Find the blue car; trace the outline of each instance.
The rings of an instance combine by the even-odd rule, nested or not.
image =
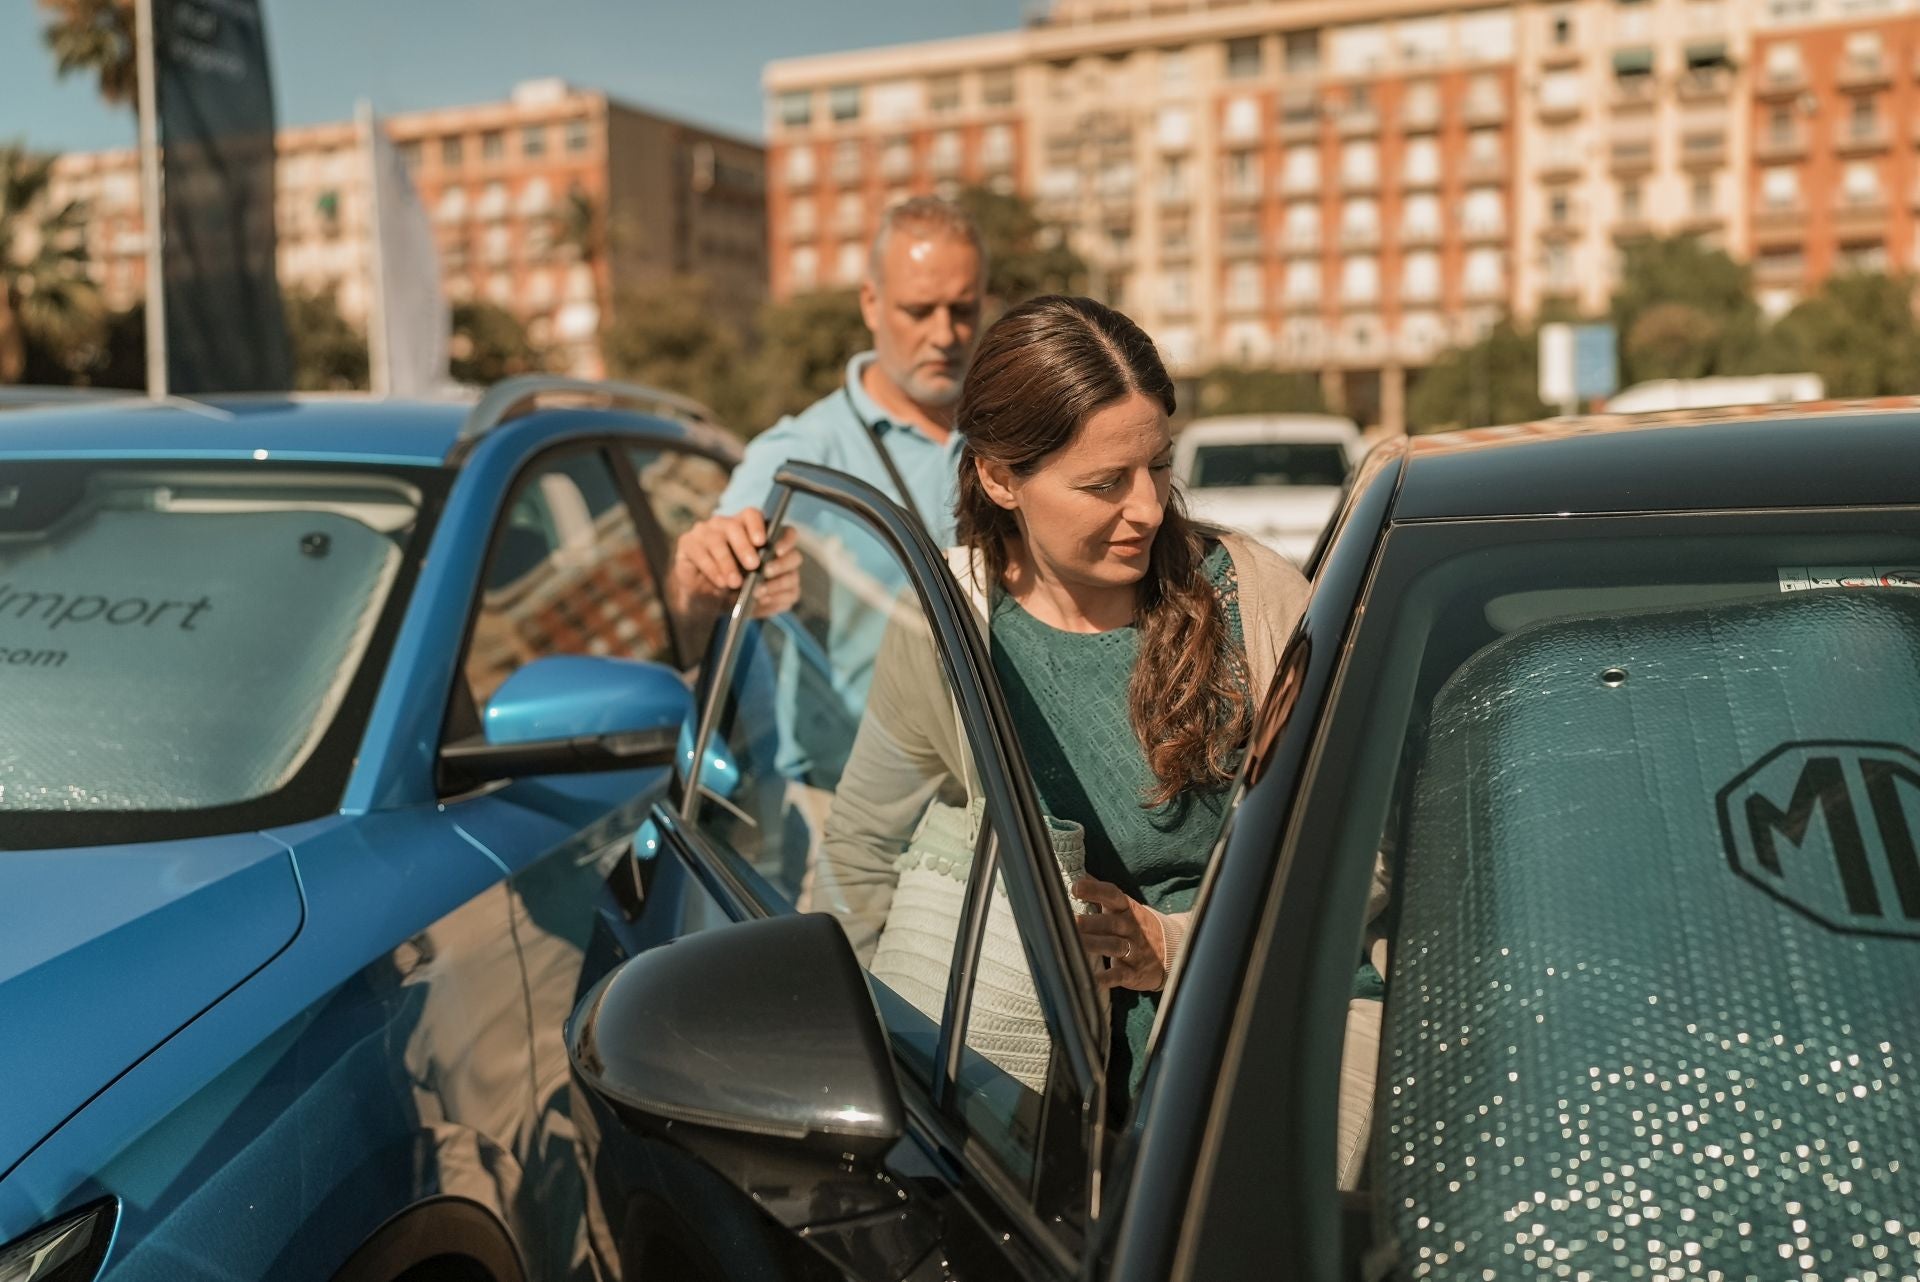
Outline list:
[[[12,1282],[226,1279],[489,1282],[596,1277],[589,1200],[569,1098],[564,1019],[619,960],[648,946],[646,913],[654,836],[637,836],[683,742],[700,639],[681,635],[659,591],[673,537],[713,508],[739,449],[692,405],[648,390],[539,378],[508,381],[471,406],[245,398],[200,403],[124,401],[20,410],[0,418],[0,1136],[0,1277]]]

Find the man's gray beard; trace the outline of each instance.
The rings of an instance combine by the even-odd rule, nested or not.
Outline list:
[[[964,372],[945,387],[937,390],[924,388],[920,380],[916,378],[908,381],[904,389],[915,403],[923,407],[947,408],[957,403],[961,396],[964,379]]]

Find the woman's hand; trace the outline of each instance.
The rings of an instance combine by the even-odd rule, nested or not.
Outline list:
[[[1101,908],[1097,914],[1076,915],[1075,921],[1083,946],[1094,965],[1094,977],[1101,988],[1123,988],[1141,991],[1158,991],[1164,984],[1167,969],[1166,941],[1159,914],[1132,898],[1114,884],[1083,876],[1068,889],[1073,897]]]

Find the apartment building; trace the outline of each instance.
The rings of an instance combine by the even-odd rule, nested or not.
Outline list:
[[[774,295],[855,282],[862,243],[885,204],[908,194],[985,183],[1024,194],[1064,227],[1094,272],[1092,287],[1139,318],[1182,372],[1233,362],[1319,370],[1330,400],[1365,421],[1401,425],[1407,384],[1446,346],[1473,340],[1503,315],[1604,309],[1626,241],[1653,234],[1692,233],[1755,263],[1767,306],[1778,311],[1844,265],[1914,267],[1916,0],[1567,0],[1464,8],[1426,0],[1058,0],[1044,18],[1019,32],[774,62],[767,70],[770,263]]]
[[[561,368],[592,377],[604,372],[598,340],[604,319],[628,291],[667,276],[697,274],[711,280],[715,305],[743,327],[766,294],[768,240],[762,151],[758,145],[640,110],[554,80],[523,82],[507,101],[396,115],[381,122],[405,158],[436,230],[442,275],[450,299],[492,301],[514,314]],[[364,321],[372,278],[367,157],[350,122],[282,129],[279,136],[276,222],[282,287],[333,292],[347,319]],[[123,307],[143,296],[145,243],[136,152],[126,150],[64,155],[56,166],[52,197],[85,199],[92,213],[87,234],[95,272],[110,306]]]

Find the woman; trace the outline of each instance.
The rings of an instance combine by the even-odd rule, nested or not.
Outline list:
[[[1083,827],[1086,875],[1071,886],[1074,897],[1100,910],[1075,918],[1101,987],[1114,990],[1112,1083],[1117,1096],[1133,1093],[1160,991],[1186,937],[1188,914],[1224,817],[1225,802],[1257,704],[1304,603],[1306,584],[1291,564],[1247,539],[1189,521],[1171,484],[1173,385],[1150,339],[1124,315],[1090,299],[1051,296],[1015,307],[989,330],[965,382],[955,421],[965,440],[959,471],[957,574],[972,596],[1040,798],[1050,817]],[[915,728],[942,720],[925,702],[924,659],[896,637],[894,659],[882,648],[867,718],[828,826],[822,873],[833,901],[849,906],[849,933],[868,956],[891,903],[886,849],[907,850],[900,829],[936,803],[966,795],[967,754],[946,731]]]

